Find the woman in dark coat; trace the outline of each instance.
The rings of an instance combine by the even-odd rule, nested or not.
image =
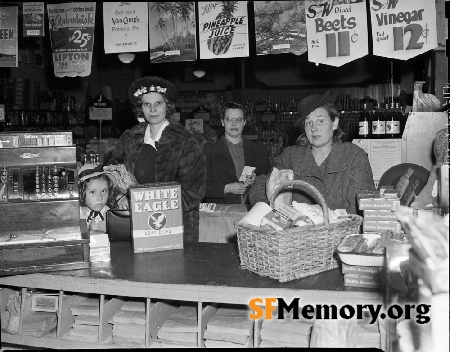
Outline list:
[[[140,184],[147,183],[176,181],[181,185],[184,231],[184,242],[198,241],[199,215],[199,205],[205,193],[206,183],[206,161],[204,151],[204,144],[206,140],[198,134],[186,130],[184,126],[169,118],[175,110],[178,93],[174,85],[161,77],[150,76],[139,79],[132,84],[129,89],[129,97],[133,105],[133,109],[140,123],[132,128],[125,131],[116,143],[113,155],[108,164],[124,164],[127,170],[134,175]],[[122,200],[127,201],[125,196]]]
[[[242,132],[246,122],[246,109],[240,104],[231,102],[226,104],[222,110],[223,114],[222,121],[225,131],[225,133],[217,143],[207,145],[205,149],[207,161],[207,181],[206,194],[204,202],[231,204],[240,204],[245,201],[244,196],[248,186],[252,185],[256,175],[267,173],[270,168],[270,161],[268,151],[265,145],[258,141],[252,141],[242,137]],[[245,166],[250,166],[255,167],[254,172],[243,181],[238,181]]]
[[[295,125],[304,127],[305,132],[299,137],[297,145],[284,148],[275,166],[279,169],[289,169],[293,170],[295,180],[302,180],[314,186],[323,195],[329,208],[333,210],[338,209],[346,209],[348,213],[355,214],[357,209],[356,196],[359,190],[375,190],[372,171],[367,155],[364,150],[354,144],[345,142],[346,137],[344,132],[338,126],[339,121],[338,112],[332,104],[332,99],[328,92],[322,95],[318,94],[308,96],[301,101],[299,105],[300,118]],[[249,191],[249,195],[251,206],[259,201],[268,202],[266,195],[266,181],[268,176],[260,175]],[[304,192],[296,188],[293,192],[293,200],[302,203],[317,204],[316,200]]]

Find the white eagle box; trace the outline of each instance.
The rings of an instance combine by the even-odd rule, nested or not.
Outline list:
[[[181,187],[178,182],[162,182],[160,183],[153,183],[130,186],[130,210],[132,222],[132,243],[134,253],[151,252],[179,249],[183,249],[183,235],[184,229],[183,225]]]

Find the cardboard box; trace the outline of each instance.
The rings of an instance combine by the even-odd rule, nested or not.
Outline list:
[[[373,198],[372,198],[369,198],[365,199],[360,199],[359,202],[359,209],[362,210],[393,210],[393,211],[397,210],[400,206],[400,200],[398,199]]]
[[[380,267],[376,266],[366,266],[350,265],[343,263],[342,264],[342,273],[347,274],[347,273],[351,274],[372,275],[379,275],[383,272],[383,268],[381,265]]]
[[[364,221],[398,221],[395,212],[388,210],[364,210]]]
[[[132,223],[132,241],[134,253],[162,251],[166,250],[183,249],[183,231],[184,233],[182,210],[181,187],[178,182],[163,182],[130,186],[130,208]]]
[[[359,287],[374,288],[379,288],[381,284],[381,280],[373,279],[368,279],[352,277],[347,277],[347,275],[344,275],[344,285],[347,286]]]
[[[399,221],[366,221],[364,218],[363,225],[363,231],[366,232],[377,232],[390,230],[394,232],[401,232],[401,225]]]

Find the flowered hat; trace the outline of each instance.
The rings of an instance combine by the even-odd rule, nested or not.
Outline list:
[[[144,94],[151,92],[159,93],[166,96],[171,103],[176,104],[178,97],[178,92],[176,88],[172,83],[165,79],[157,76],[148,76],[139,79],[132,83],[128,91],[129,99],[133,102],[140,98]]]
[[[78,179],[80,183],[85,181],[90,178],[104,174],[109,178],[114,186],[114,187],[117,186],[117,180],[115,176],[110,172],[109,171],[105,171],[102,167],[94,165],[95,164],[86,164],[80,168],[78,172]]]
[[[298,127],[303,125],[306,118],[309,114],[317,108],[327,103],[333,103],[333,98],[328,90],[323,94],[316,94],[310,95],[301,100],[298,107],[298,111],[300,116],[295,123],[294,126]]]

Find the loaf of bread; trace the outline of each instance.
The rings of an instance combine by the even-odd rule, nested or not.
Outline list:
[[[337,249],[342,252],[352,252],[363,238],[363,236],[361,235],[352,235],[354,236],[349,236],[344,239],[340,244]]]
[[[368,239],[366,238],[362,238],[357,245],[353,251],[353,252],[358,253],[366,253],[368,250]]]
[[[380,254],[384,253],[385,249],[385,243],[381,238],[377,238],[371,242],[368,248],[368,253]]]

